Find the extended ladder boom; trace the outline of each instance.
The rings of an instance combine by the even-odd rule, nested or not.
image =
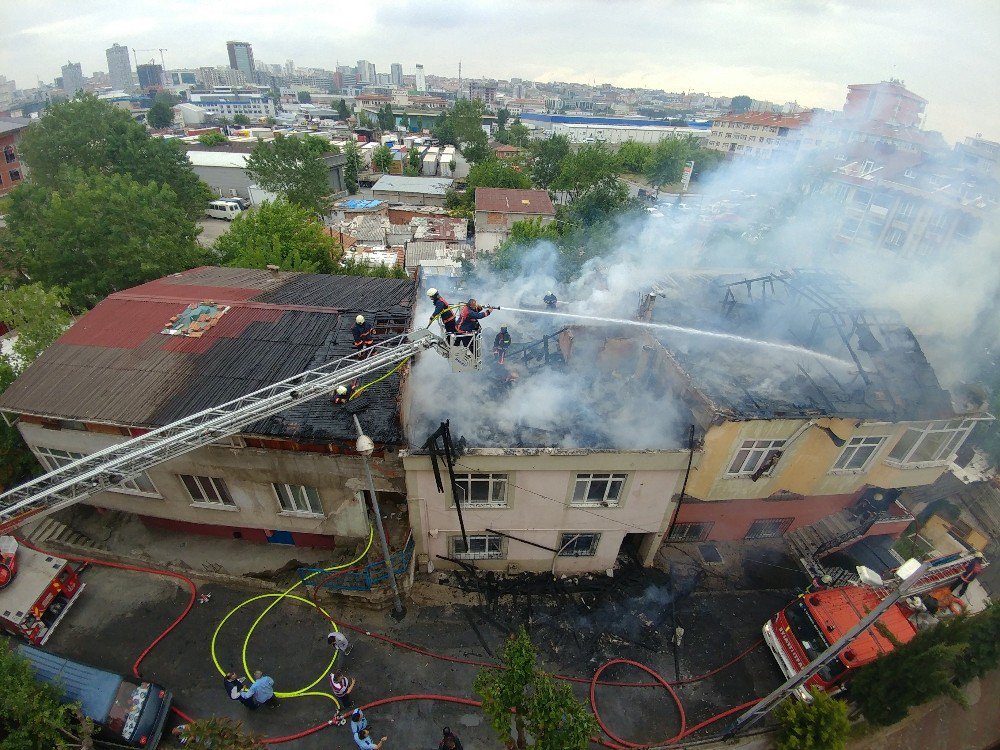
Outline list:
[[[393,366],[426,349],[438,348],[444,356],[449,356],[448,345],[439,337],[425,329],[388,339],[364,350],[365,358],[360,360],[351,355],[301,373],[218,406],[210,408],[77,460],[16,487],[0,495],[0,533],[7,533],[31,518],[43,516],[110,488],[170,459],[237,433],[258,421],[320,396],[331,393],[339,386],[349,384],[359,377]]]

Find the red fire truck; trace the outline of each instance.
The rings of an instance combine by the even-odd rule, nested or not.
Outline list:
[[[763,637],[787,678],[796,674],[828,648],[839,640],[877,606],[889,591],[881,586],[851,585],[808,592],[780,611],[763,626]],[[847,645],[815,675],[795,692],[801,698],[809,701],[809,688],[815,686],[829,692],[841,690],[854,671],[892,650],[894,641],[905,644],[915,636],[917,629],[910,619],[914,611],[903,600],[888,609],[875,623]],[[951,555],[934,561],[926,573],[910,587],[909,594],[915,596],[947,586],[958,578],[974,556],[970,555]]]
[[[0,539],[0,555],[3,559],[3,567],[10,571],[6,585],[0,587],[0,625],[4,630],[24,638],[33,645],[43,645],[86,585],[79,580],[79,569],[65,559],[36,551],[18,543],[13,537],[3,535]]]

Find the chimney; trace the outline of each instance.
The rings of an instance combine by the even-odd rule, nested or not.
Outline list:
[[[271,274],[274,278],[278,278],[280,269],[280,266],[273,264],[268,264],[266,267],[267,270],[271,272]]]

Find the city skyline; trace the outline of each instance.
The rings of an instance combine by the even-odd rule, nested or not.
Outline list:
[[[680,91],[690,90],[728,96],[743,94],[780,103],[793,100],[804,106],[840,109],[848,84],[898,78],[929,102],[926,127],[942,131],[952,141],[981,132],[988,138],[1000,138],[1000,104],[987,95],[1000,68],[989,31],[1000,26],[1000,5],[960,2],[942,6],[923,1],[894,7],[869,7],[859,2],[778,2],[765,8],[704,2],[622,2],[614,5],[614,23],[608,23],[610,5],[591,2],[530,4],[515,2],[501,10],[484,3],[374,3],[364,12],[316,12],[313,6],[292,0],[278,11],[263,3],[248,0],[239,13],[182,1],[169,9],[139,0],[123,12],[118,4],[97,0],[83,9],[64,0],[49,0],[30,7],[12,7],[0,36],[0,72],[23,88],[54,80],[67,59],[81,62],[85,76],[108,67],[104,52],[114,41],[140,50],[164,46],[167,69],[227,64],[226,40],[240,39],[252,44],[256,60],[279,64],[291,57],[298,66],[330,68],[363,59],[374,61],[378,71],[387,74],[395,61],[411,76],[418,61],[429,75],[457,76],[460,59],[464,77],[558,81]]]

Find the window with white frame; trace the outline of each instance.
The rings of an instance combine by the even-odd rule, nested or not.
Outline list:
[[[476,507],[507,507],[507,487],[508,475],[504,473],[470,473],[454,475],[457,487],[453,504],[456,498],[463,506]]]
[[[776,440],[744,440],[730,463],[727,475],[732,477],[739,476],[750,476],[756,474],[763,464],[776,461],[776,456],[781,453],[785,443],[784,439]]]
[[[896,228],[891,228],[886,234],[884,241],[884,246],[891,248],[898,248],[902,246],[906,239],[906,232]]]
[[[588,473],[576,475],[573,497],[571,504],[577,506],[586,506],[597,505],[614,506],[619,504],[628,475],[624,473]]]
[[[975,424],[975,420],[964,420],[959,419],[933,421],[921,426],[912,426],[907,428],[888,456],[889,461],[904,465],[917,465],[926,463],[945,462],[956,452]]]
[[[459,536],[450,537],[451,556],[457,559],[471,559],[475,560],[494,559],[503,559],[505,555],[502,536],[495,534],[473,534],[465,537]]]
[[[594,556],[600,540],[601,533],[562,533],[560,539],[559,556]]]
[[[278,498],[281,509],[285,512],[299,513],[315,515],[323,515],[323,510],[318,491],[315,487],[280,483],[273,483],[273,487]]]
[[[225,507],[236,507],[235,503],[231,497],[224,479],[204,476],[180,475],[179,476],[193,502],[197,504],[210,505]]]
[[[86,454],[41,446],[36,446],[34,450],[40,462],[49,472],[65,466],[74,461],[84,458]],[[134,478],[123,480],[107,488],[108,491],[130,494],[148,495],[162,497],[144,471]]]
[[[887,438],[883,436],[858,436],[850,439],[833,467],[832,471],[856,471],[865,469],[874,455]]]

